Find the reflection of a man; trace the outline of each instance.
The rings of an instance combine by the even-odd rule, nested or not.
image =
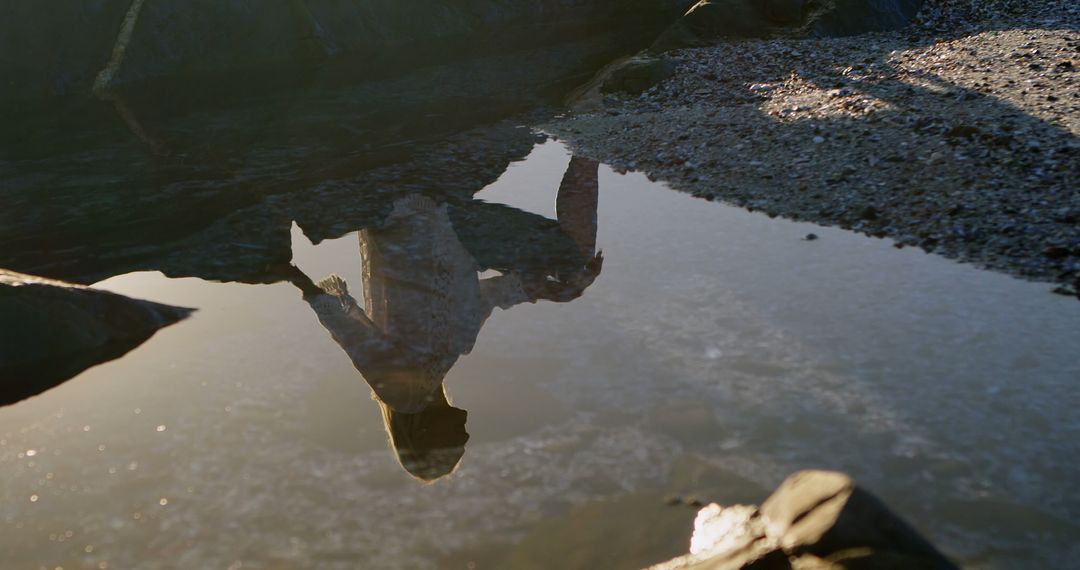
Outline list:
[[[326,329],[347,354],[373,390],[382,409],[387,431],[402,466],[411,474],[427,482],[452,472],[464,454],[466,412],[451,406],[443,386],[444,377],[460,356],[471,351],[482,326],[494,309],[545,299],[563,303],[580,296],[599,274],[604,258],[596,250],[597,162],[573,158],[561,184],[557,201],[557,227],[545,218],[474,201],[461,211],[427,196],[413,194],[395,200],[391,213],[379,227],[360,231],[364,308],[349,294],[345,281],[335,274],[315,284],[294,266],[289,275]],[[503,226],[491,232],[471,227],[462,233],[475,244],[476,256],[463,244],[453,220],[461,224]],[[479,272],[495,268],[501,274],[480,280]]]

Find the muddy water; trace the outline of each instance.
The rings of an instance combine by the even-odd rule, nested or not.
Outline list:
[[[424,391],[430,403],[468,412],[429,426],[438,442],[424,480],[416,475],[415,458],[394,445],[387,405],[374,398],[371,365],[293,284],[256,285],[167,278],[159,273],[130,273],[99,282],[99,288],[200,310],[121,359],[96,367],[48,393],[0,411],[0,567],[18,568],[638,568],[687,551],[695,501],[758,502],[789,472],[803,468],[840,468],[868,485],[961,563],[973,567],[1063,567],[1076,556],[1080,435],[1075,384],[1080,377],[1080,304],[1031,284],[837,230],[777,220],[678,194],[635,174],[620,175],[599,167],[596,249],[603,250],[603,264],[570,295],[536,293],[536,282],[513,288],[488,314],[468,308],[472,281],[464,278],[439,288],[453,327],[445,394]],[[573,216],[555,197],[571,158],[561,145],[548,141],[476,197],[550,220]],[[391,293],[371,286],[357,233],[314,245],[293,226],[293,264],[314,281],[337,273],[365,310],[364,291],[383,297],[424,286],[421,271],[387,280]],[[471,230],[461,222],[412,229],[440,235],[442,247]],[[578,246],[587,241],[591,222],[587,211],[562,229]],[[453,259],[483,258],[474,241]],[[426,314],[414,306],[394,314]]]

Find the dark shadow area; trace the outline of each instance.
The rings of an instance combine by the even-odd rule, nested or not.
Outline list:
[[[226,78],[167,78],[112,87],[105,102],[76,97],[47,102],[42,108],[9,107],[0,141],[0,266],[85,284],[136,270],[160,270],[168,275],[260,282],[262,267],[288,259],[288,227],[295,219],[315,242],[369,225],[388,212],[395,198],[422,189],[455,200],[466,200],[529,151],[536,137],[515,125],[549,114],[567,92],[615,55],[641,49],[663,23],[639,21],[623,29],[586,25],[567,35],[535,31],[532,39],[542,47],[509,46],[501,53],[490,43],[440,64],[438,58],[387,74],[359,78],[354,60],[336,59],[299,71],[279,70],[268,77],[243,72]]]
[[[7,54],[0,62],[5,81],[0,100],[25,105],[57,95],[82,97],[93,93],[106,99],[115,87],[145,86],[169,79],[186,84],[205,82],[244,84],[255,80],[264,86],[291,85],[293,78],[314,72],[328,63],[337,65],[340,79],[352,83],[400,74],[425,66],[475,57],[564,44],[617,30],[626,33],[678,17],[688,0],[631,0],[617,3],[594,0],[495,1],[489,0],[416,0],[409,2],[334,0],[268,0],[256,3],[239,0],[57,0],[47,5],[9,3],[0,8],[0,52]]]

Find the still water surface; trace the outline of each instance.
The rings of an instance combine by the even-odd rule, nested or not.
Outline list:
[[[597,220],[590,220],[589,171],[557,216],[556,195],[572,157],[556,142],[543,143],[476,198],[566,223],[550,247],[579,247],[583,259],[593,258],[590,275],[572,274],[577,291],[543,290],[549,283],[507,282],[491,269],[474,278],[465,226],[434,222],[397,228],[444,252],[433,273],[395,266],[393,247],[418,243],[353,234],[314,245],[293,226],[293,264],[314,282],[338,274],[369,317],[373,309],[364,291],[384,302],[374,328],[414,339],[426,305],[410,296],[429,274],[442,292],[440,346],[420,346],[428,376],[394,392],[394,366],[380,366],[300,286],[221,283],[136,272],[102,281],[97,288],[199,309],[193,318],[165,330],[122,359],[93,368],[58,389],[0,411],[0,568],[638,568],[686,552],[695,508],[673,504],[675,498],[731,503],[760,501],[787,473],[804,468],[844,469],[880,495],[956,559],[971,567],[1063,567],[1076,556],[1080,436],[1075,384],[1080,378],[1080,304],[1028,283],[838,230],[776,220],[669,191],[637,174],[621,175],[599,166]],[[414,412],[428,403],[441,410],[411,452],[393,433],[392,407]],[[372,279],[360,249],[385,260],[382,281]],[[446,210],[420,199],[402,220]],[[443,389],[424,388],[446,371]]]

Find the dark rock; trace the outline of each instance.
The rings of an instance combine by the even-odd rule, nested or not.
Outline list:
[[[805,241],[815,241],[819,239],[819,238],[820,237],[813,233],[809,233],[802,239]]]
[[[40,393],[61,383],[92,366],[119,357],[149,339],[156,331],[186,318],[194,310],[134,299],[78,285],[22,274],[0,269],[0,319],[5,325],[0,331],[0,405],[8,405]]]
[[[666,59],[644,55],[639,55],[625,61],[612,70],[600,89],[602,93],[620,93],[638,94],[672,76],[675,72],[675,64]]]
[[[850,36],[869,32],[895,30],[906,26],[917,13],[923,4],[923,0],[832,0],[817,3],[820,7],[818,12],[811,16],[812,34],[818,36]]]
[[[945,133],[945,137],[951,139],[973,139],[977,137],[981,134],[981,131],[976,127],[968,125],[955,125]]]
[[[764,12],[767,20],[775,24],[782,25],[796,25],[804,19],[808,3],[807,0],[765,0],[764,5]]]
[[[664,51],[684,47],[707,44],[720,38],[745,37],[806,36],[846,36],[869,32],[891,30],[903,27],[915,16],[922,4],[922,0],[835,0],[820,2],[801,0],[700,0],[653,45],[653,51]]]
[[[1061,246],[1049,246],[1043,250],[1042,254],[1046,257],[1052,259],[1061,259],[1069,256],[1071,253],[1069,249]]]
[[[0,2],[0,52],[14,55],[0,59],[0,76],[3,82],[2,99],[27,100],[56,94],[89,94],[100,73],[115,61],[108,84],[131,84],[160,78],[229,76],[242,69],[247,75],[260,70],[295,80],[305,71],[314,71],[329,58],[348,58],[357,77],[379,72],[402,70],[477,54],[501,54],[509,50],[541,46],[591,32],[651,22],[661,28],[687,9],[690,0],[555,0],[540,2],[529,0],[413,0],[405,2],[318,0],[138,0],[52,0],[47,4],[28,2]],[[122,29],[126,26],[129,41],[118,49]]]
[[[1080,211],[1075,211],[1068,208],[1063,208],[1058,210],[1054,213],[1055,221],[1070,224],[1080,222]]]

